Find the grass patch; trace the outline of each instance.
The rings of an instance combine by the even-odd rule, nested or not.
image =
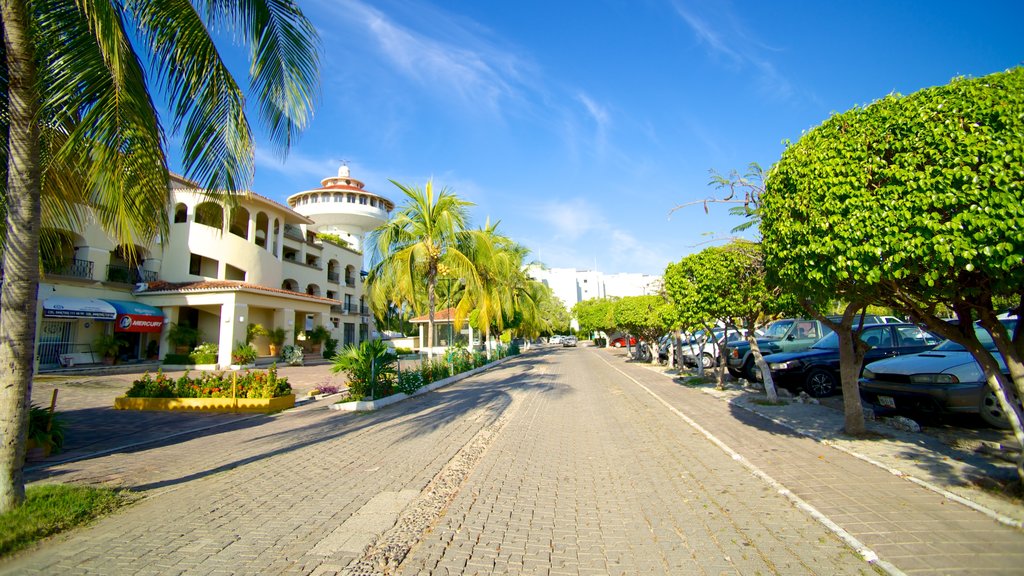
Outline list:
[[[0,557],[9,555],[46,537],[89,522],[114,510],[129,501],[125,494],[110,489],[68,485],[42,485],[27,488],[25,502],[14,510],[0,515]]]
[[[712,383],[712,380],[706,377],[696,376],[691,376],[680,379],[680,383],[686,386],[690,386],[692,387],[704,385]]]

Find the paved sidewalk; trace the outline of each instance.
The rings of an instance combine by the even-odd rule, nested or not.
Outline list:
[[[886,561],[907,574],[1018,574],[1024,572],[1024,533],[849,454],[835,449],[753,413],[677,383],[643,366],[621,363],[606,355],[605,359],[636,384],[636,392],[658,406],[667,403],[740,455],[755,469],[764,473]],[[889,447],[899,451],[898,443]]]

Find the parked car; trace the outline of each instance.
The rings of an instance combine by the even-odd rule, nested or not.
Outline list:
[[[820,321],[800,318],[773,321],[764,331],[764,335],[756,340],[763,355],[782,352],[792,352],[805,350],[824,336],[832,332],[831,328]],[[727,343],[727,368],[734,377],[742,377],[752,381],[756,378],[754,367],[754,359],[750,349],[750,344],[745,340]]]
[[[552,335],[549,339],[549,343],[553,344],[557,344],[561,343],[563,336],[559,335]]]
[[[801,388],[813,397],[828,396],[840,390],[840,355],[838,334],[832,332],[825,336],[805,351],[777,353],[764,356],[776,385],[795,392]],[[915,325],[907,323],[897,324],[876,323],[864,326],[860,338],[871,346],[866,353],[862,365],[885,358],[922,352],[929,350],[941,342],[942,338]],[[755,373],[758,380],[764,380],[758,369]]]
[[[627,345],[626,341],[628,337],[626,336],[620,336],[611,340],[610,345],[616,348],[626,347]],[[632,347],[636,346],[636,338],[632,336],[628,336],[629,344],[628,342],[628,346]]]
[[[561,338],[561,343],[563,347],[577,347],[577,340],[576,336],[570,335],[569,336],[565,336]]]
[[[688,367],[696,367],[699,361],[706,370],[719,364],[720,354],[719,348],[722,344],[723,338],[727,338],[727,343],[741,340],[746,337],[746,330],[729,329],[726,336],[726,328],[713,328],[711,338],[706,338],[703,331],[699,331],[691,341],[682,345],[682,360],[684,365]]]
[[[1009,428],[1009,422],[992,391],[987,384],[981,368],[970,352],[955,342],[947,340],[927,352],[883,360],[869,364],[864,369],[859,384],[861,399],[883,409],[913,414],[918,413],[948,414],[957,413],[979,414],[984,421],[993,427]],[[975,332],[982,345],[992,352],[1004,374],[1008,374],[1008,369],[1000,354],[996,351],[991,335],[976,323]],[[1012,331],[1016,325],[1017,319],[1000,320]]]

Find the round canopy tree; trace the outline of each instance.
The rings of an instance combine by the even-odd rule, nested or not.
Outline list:
[[[789,147],[770,174],[762,200],[762,233],[767,265],[775,280],[802,295],[831,294],[849,301],[877,302],[897,307],[974,352],[1010,419],[1019,441],[1024,441],[1019,408],[1012,395],[1024,396],[1024,332],[1019,326],[1012,336],[996,319],[993,298],[1009,298],[1018,305],[1024,301],[1024,69],[1018,68],[976,79],[957,79],[948,85],[926,89],[905,97],[894,95],[834,116]],[[992,334],[1010,370],[1012,383],[1006,380],[992,354],[979,345],[971,324],[978,318]],[[935,312],[952,308],[961,319],[959,328],[943,323]],[[858,394],[856,386],[848,387],[844,380],[844,394]]]

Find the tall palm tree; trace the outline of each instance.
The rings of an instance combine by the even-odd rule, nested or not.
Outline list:
[[[428,181],[424,190],[391,181],[406,195],[406,203],[389,221],[369,233],[368,244],[372,262],[366,281],[366,290],[371,305],[377,315],[390,304],[411,306],[418,314],[422,313],[422,296],[425,291],[428,316],[427,347],[430,358],[433,350],[437,284],[440,277],[461,279],[470,291],[476,290],[478,278],[473,262],[458,247],[466,244],[469,202],[461,199],[445,188],[435,194],[432,181]]]
[[[36,291],[39,278],[40,228],[44,214],[73,228],[83,213],[91,212],[120,245],[148,241],[167,230],[168,169],[164,146],[166,139],[142,62],[148,60],[150,73],[168,99],[172,130],[181,136],[183,173],[208,189],[230,194],[248,187],[253,171],[253,140],[245,109],[245,96],[214,45],[211,33],[227,32],[250,48],[249,87],[259,118],[282,155],[311,116],[313,96],[318,82],[318,40],[313,27],[292,0],[192,0],[0,0],[3,40],[0,76],[0,171],[0,208],[3,212],[3,279],[0,313],[0,513],[11,509],[24,499],[23,467],[35,342]]]
[[[472,312],[476,312],[476,321],[489,359],[491,349],[490,343],[491,327],[496,327],[499,331],[503,330],[505,318],[512,304],[506,289],[507,279],[515,266],[508,248],[515,244],[497,231],[498,221],[492,224],[489,220],[482,228],[472,231],[464,236],[461,249],[474,264],[478,279],[474,290],[466,290],[456,310],[455,323],[459,323]]]

